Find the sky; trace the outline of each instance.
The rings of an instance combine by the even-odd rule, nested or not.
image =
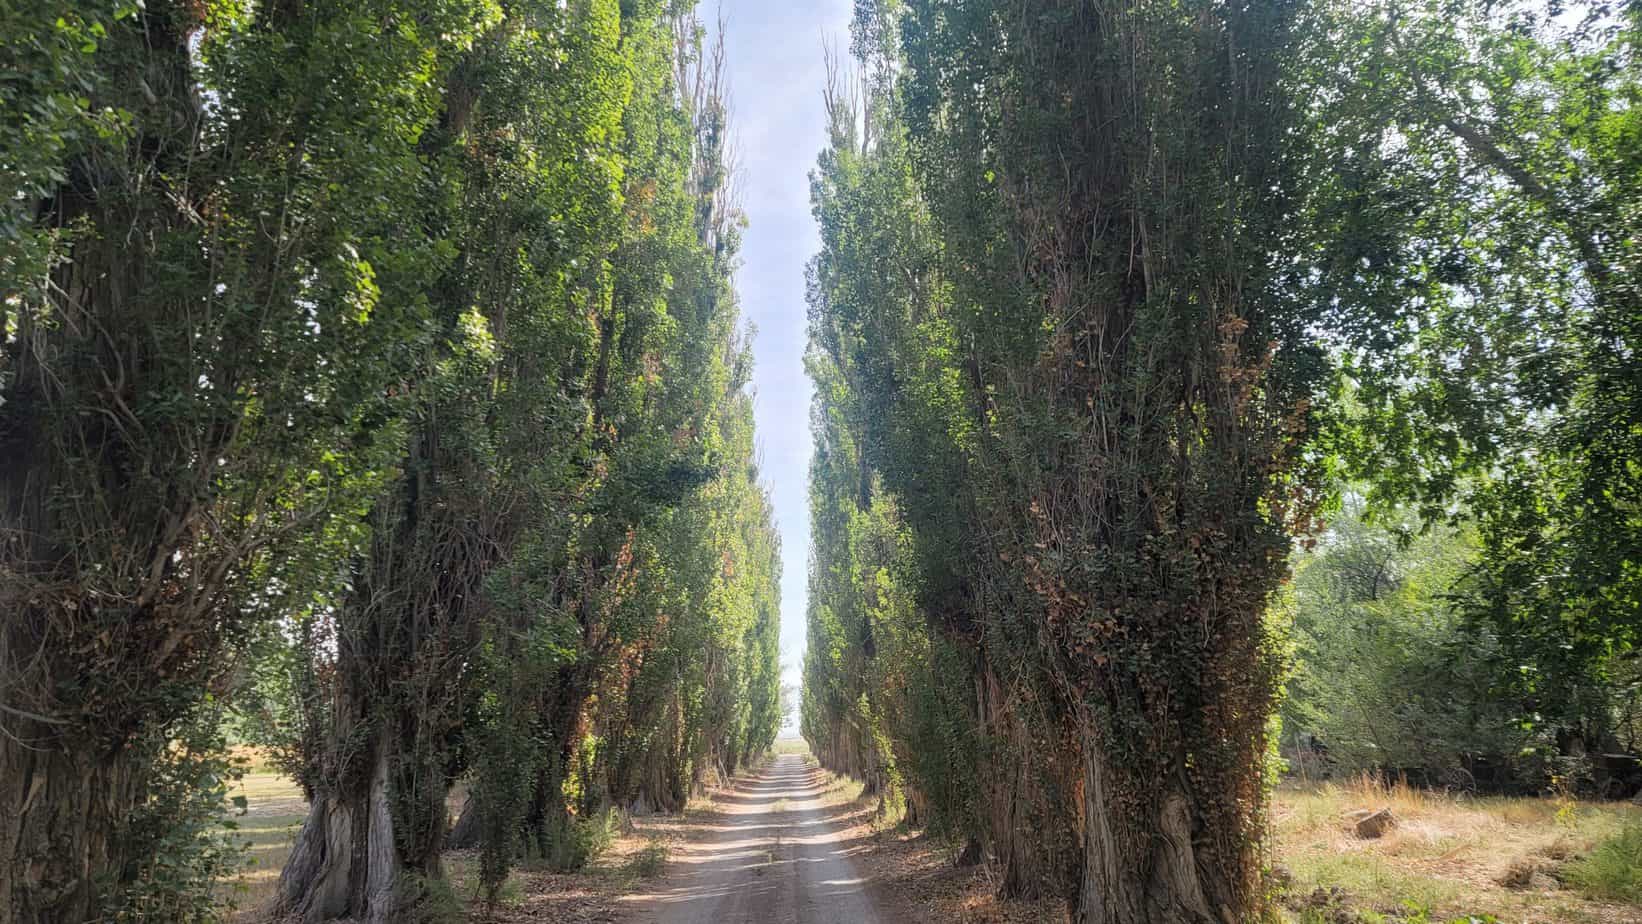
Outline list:
[[[762,454],[762,472],[773,499],[781,535],[783,562],[781,643],[784,682],[797,688],[804,649],[809,525],[807,482],[811,443],[808,421],[812,387],[801,365],[806,341],[805,266],[820,244],[810,213],[808,175],[826,139],[821,93],[825,80],[823,38],[847,49],[851,0],[722,0],[742,208],[750,221],[742,242],[742,264],[737,281],[743,314],[756,327],[755,354],[756,425]],[[796,712],[782,734],[796,734]],[[703,18],[713,17],[712,3],[702,3]]]

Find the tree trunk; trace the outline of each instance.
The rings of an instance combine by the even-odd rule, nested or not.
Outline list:
[[[554,692],[544,710],[544,726],[549,737],[555,744],[539,768],[528,813],[524,821],[526,847],[558,868],[572,867],[581,862],[565,841],[569,833],[571,818],[564,799],[563,789],[582,734],[581,717],[589,695],[591,683],[590,670],[586,664],[577,664],[561,670]]]
[[[470,794],[465,802],[462,810],[445,840],[445,847],[457,850],[474,848],[479,846],[482,834],[482,826],[477,794]]]
[[[100,887],[119,881],[126,859],[119,854],[121,828],[140,801],[142,790],[141,764],[128,749],[113,750],[60,740],[52,742],[54,730],[41,723],[22,722],[8,727],[8,733],[0,736],[0,843],[6,847],[0,861],[0,924],[54,924],[94,920],[100,913]],[[21,741],[41,742],[32,748]]]
[[[1137,813],[1122,811],[1123,798],[1113,785],[1114,774],[1093,731],[1086,727],[1083,733],[1082,823],[1083,865],[1074,911],[1076,924],[1242,924],[1230,908],[1216,906],[1211,896],[1237,894],[1231,883],[1245,872],[1206,862],[1194,845],[1206,821],[1194,813],[1192,800],[1179,783],[1167,784],[1153,804]],[[1183,768],[1176,768],[1175,780],[1185,780]]]
[[[1064,754],[1052,741],[1033,734],[1019,710],[1024,695],[1021,690],[1008,691],[989,663],[983,660],[975,671],[977,721],[985,736],[1001,744],[992,750],[980,772],[985,813],[983,837],[986,851],[996,858],[999,869],[999,894],[1012,898],[1030,898],[1048,894],[1065,895],[1074,887],[1079,874],[1072,868],[1076,857],[1075,826],[1066,809],[1075,791],[1075,755]]]
[[[149,242],[176,234],[193,206],[180,190],[157,200],[147,178],[179,174],[195,163],[196,81],[177,5],[161,2],[108,29],[89,108],[127,111],[131,129],[108,143],[89,141],[62,165],[64,177],[35,208],[35,225],[63,231],[48,295],[23,295],[6,278],[5,355],[0,356],[0,627],[0,924],[78,924],[104,917],[104,903],[129,875],[128,823],[143,801],[151,749],[136,748],[137,733],[187,711],[174,694],[192,681],[203,687],[218,659],[188,660],[188,652],[206,648],[222,621],[210,614],[221,585],[210,576],[221,558],[189,557],[190,587],[167,582],[167,567],[181,559],[189,500],[207,494],[205,483],[181,459],[216,456],[223,449],[177,427],[147,426],[128,407],[145,408],[146,394],[188,390],[175,379],[150,351],[177,330],[174,302],[153,295]],[[162,619],[170,620],[164,632],[148,631]],[[232,533],[219,546],[232,547],[240,537]]]
[[[676,692],[664,708],[664,715],[659,719],[649,747],[634,759],[638,769],[639,781],[630,803],[638,815],[651,812],[676,813],[683,809],[688,799],[690,785],[680,776],[679,769],[683,762],[680,751],[684,720],[681,703]]]
[[[396,884],[402,869],[394,839],[394,820],[388,796],[388,750],[379,742],[370,774],[360,785],[349,786],[346,780],[320,790],[279,880],[275,916],[297,916],[306,924],[351,916],[369,924],[383,924],[396,919],[398,900]]]
[[[351,646],[344,646],[339,669],[344,686],[335,693],[333,726],[309,814],[281,874],[275,906],[276,915],[297,917],[306,924],[346,917],[370,924],[403,920],[405,911],[420,900],[421,894],[404,880],[405,872],[436,879],[440,874],[439,857],[450,822],[443,800],[448,793],[446,768],[438,763],[440,751],[418,744],[430,732],[408,715],[408,704],[395,697],[372,696],[368,660]],[[367,737],[363,729],[380,729]]]

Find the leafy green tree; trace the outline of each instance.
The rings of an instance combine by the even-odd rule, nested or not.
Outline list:
[[[1413,782],[1470,791],[1546,784],[1547,756],[1555,748],[1538,729],[1523,727],[1512,699],[1503,695],[1514,669],[1492,628],[1473,624],[1460,604],[1478,554],[1474,532],[1444,527],[1419,534],[1406,521],[1400,530],[1364,522],[1362,500],[1354,495],[1310,550],[1299,554],[1287,610],[1293,614],[1295,662],[1282,707],[1285,744],[1299,773],[1310,773],[1309,763],[1326,755],[1328,773],[1405,775]]]
[[[1474,517],[1482,551],[1467,590],[1467,610],[1523,669],[1506,678],[1523,719],[1544,725],[1574,748],[1608,746],[1613,729],[1601,690],[1636,647],[1642,612],[1634,551],[1642,546],[1639,341],[1638,224],[1642,220],[1641,11],[1634,5],[1398,3],[1357,6],[1317,4],[1308,83],[1317,88],[1314,120],[1316,195],[1307,222],[1318,241],[1319,293],[1329,302],[1326,329],[1350,392],[1327,445],[1373,486],[1376,505],[1416,504],[1428,520]]]
[[[726,187],[722,54],[706,51],[693,14],[654,3],[512,6],[452,72],[439,129],[423,145],[433,166],[422,200],[451,260],[428,294],[440,331],[407,385],[415,405],[399,479],[375,504],[372,541],[335,612],[335,651],[313,646],[308,657],[324,666],[327,732],[308,759],[317,781],[310,817],[282,877],[280,909],[313,920],[344,916],[386,921],[404,913],[440,875],[451,784],[467,774],[474,792],[455,836],[482,847],[481,873],[493,899],[520,852],[572,869],[589,859],[604,808],[638,802],[675,808],[712,767],[731,770],[774,740],[776,569],[770,510],[754,469],[749,367],[730,280],[740,227]]]
[[[5,8],[6,97],[4,251],[0,256],[4,349],[0,362],[1,599],[0,804],[0,921],[86,920],[119,914],[129,888],[157,859],[136,826],[165,784],[167,755],[213,690],[222,694],[246,635],[335,574],[364,537],[359,518],[390,470],[407,355],[425,340],[425,287],[444,260],[418,221],[419,139],[436,118],[441,77],[496,12],[485,3],[156,4],[136,5],[32,4]]]
[[[1249,921],[1261,915],[1260,859],[1267,725],[1280,671],[1263,613],[1285,574],[1289,532],[1315,505],[1299,452],[1308,427],[1307,403],[1325,367],[1305,327],[1317,315],[1278,275],[1301,185],[1292,144],[1300,115],[1282,82],[1296,42],[1291,5],[1232,8],[1172,3],[1113,6],[931,2],[861,4],[854,33],[863,90],[835,121],[815,189],[823,242],[812,293],[816,343],[851,393],[834,406],[902,509],[921,562],[920,602],[933,625],[968,642],[973,662],[982,835],[1004,865],[1006,889],[1059,891],[1081,921]],[[846,635],[860,617],[818,607],[812,614],[812,661],[825,664],[816,642],[845,635],[845,650],[873,651],[878,629],[858,646]],[[818,540],[816,573],[849,566]],[[843,704],[819,702],[808,713],[823,722]],[[861,476],[859,508],[871,509],[868,476]]]
[[[439,878],[450,784],[467,763],[462,746],[476,648],[500,606],[485,593],[487,583],[536,532],[563,523],[545,515],[575,485],[574,469],[592,439],[590,421],[575,405],[592,385],[600,333],[599,306],[610,298],[602,260],[620,223],[618,130],[628,90],[620,14],[613,2],[561,8],[554,4],[511,6],[448,75],[439,122],[421,141],[430,167],[419,193],[425,223],[442,231],[440,246],[451,256],[427,294],[434,336],[404,385],[413,402],[398,480],[374,503],[370,550],[353,565],[349,591],[336,610],[336,650],[311,814],[280,879],[279,910],[316,920],[347,916],[373,921],[394,919],[419,899],[419,880]]]

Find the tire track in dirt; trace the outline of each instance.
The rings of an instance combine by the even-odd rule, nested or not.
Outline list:
[[[852,806],[824,804],[825,778],[796,755],[781,755],[754,776],[717,798],[718,811],[694,826],[703,835],[674,849],[666,878],[643,894],[632,896],[632,921],[650,924],[883,924],[852,855],[868,848],[870,837],[850,833]]]

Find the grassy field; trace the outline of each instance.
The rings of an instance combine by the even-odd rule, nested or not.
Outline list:
[[[802,738],[783,738],[777,740],[772,748],[772,753],[778,756],[792,754],[810,756],[811,752],[807,743]]]
[[[245,775],[230,795],[245,796],[249,810],[237,820],[239,827],[236,833],[247,842],[250,867],[224,890],[224,900],[245,912],[255,909],[265,903],[274,893],[280,871],[289,855],[297,833],[306,815],[307,807],[300,790],[292,781],[270,769],[258,767]]]
[[[1491,915],[1508,924],[1601,924],[1642,922],[1642,907],[1621,901],[1586,879],[1623,879],[1624,870],[1586,877],[1590,854],[1629,828],[1642,827],[1642,810],[1632,805],[1579,803],[1568,800],[1457,797],[1365,780],[1343,785],[1283,789],[1272,806],[1279,866],[1290,881],[1288,905],[1293,920],[1314,924],[1365,921],[1445,921]],[[1399,823],[1380,839],[1360,840],[1350,826],[1351,811],[1389,808]]]

